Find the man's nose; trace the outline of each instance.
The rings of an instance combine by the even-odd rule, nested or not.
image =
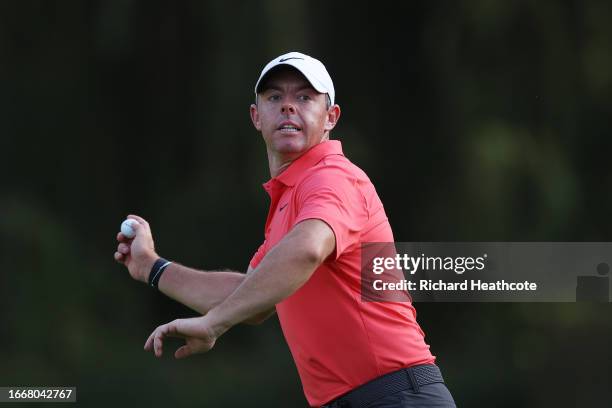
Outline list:
[[[292,103],[288,102],[283,102],[283,103],[281,106],[281,112],[285,114],[294,114],[295,112],[295,107]]]

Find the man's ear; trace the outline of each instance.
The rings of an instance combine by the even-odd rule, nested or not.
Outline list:
[[[339,119],[341,114],[341,110],[339,105],[335,104],[328,109],[327,114],[327,118],[324,129],[327,131],[331,131],[336,125]]]
[[[251,104],[250,109],[250,116],[253,124],[255,128],[259,131],[261,131],[261,125],[258,112],[257,105],[253,104]]]

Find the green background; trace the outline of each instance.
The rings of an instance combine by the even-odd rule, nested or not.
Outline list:
[[[612,3],[604,1],[279,1],[7,0],[0,5],[0,385],[77,385],[79,406],[104,407],[122,401],[134,406],[283,407],[306,405],[294,365],[275,317],[259,327],[237,326],[221,338],[212,353],[177,362],[167,355],[159,361],[141,349],[148,335],[158,325],[193,312],[131,280],[124,268],[114,262],[115,234],[127,213],[140,214],[151,223],[159,253],[193,267],[244,269],[262,239],[268,199],[260,184],[269,178],[264,146],[247,115],[255,81],[265,62],[282,53],[296,49],[322,59],[333,77],[343,115],[332,137],[342,140],[346,155],[368,173],[383,200],[397,241],[610,241],[612,72]],[[416,305],[420,322],[459,407],[597,407],[611,404],[611,304],[425,304]]]

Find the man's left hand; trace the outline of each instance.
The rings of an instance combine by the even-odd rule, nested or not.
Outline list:
[[[163,342],[166,337],[177,337],[185,340],[185,344],[176,350],[175,354],[175,358],[179,359],[187,357],[193,354],[204,353],[212,349],[218,336],[214,333],[212,329],[208,324],[206,316],[184,319],[178,319],[158,327],[150,335],[145,344],[144,349],[148,351],[153,351],[156,357],[161,357],[163,352]]]

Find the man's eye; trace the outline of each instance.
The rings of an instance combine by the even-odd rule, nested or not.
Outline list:
[[[270,96],[269,96],[268,100],[271,101],[278,101],[280,99],[280,95],[272,95]]]
[[[297,98],[302,101],[307,101],[311,99],[309,95],[301,95]]]

